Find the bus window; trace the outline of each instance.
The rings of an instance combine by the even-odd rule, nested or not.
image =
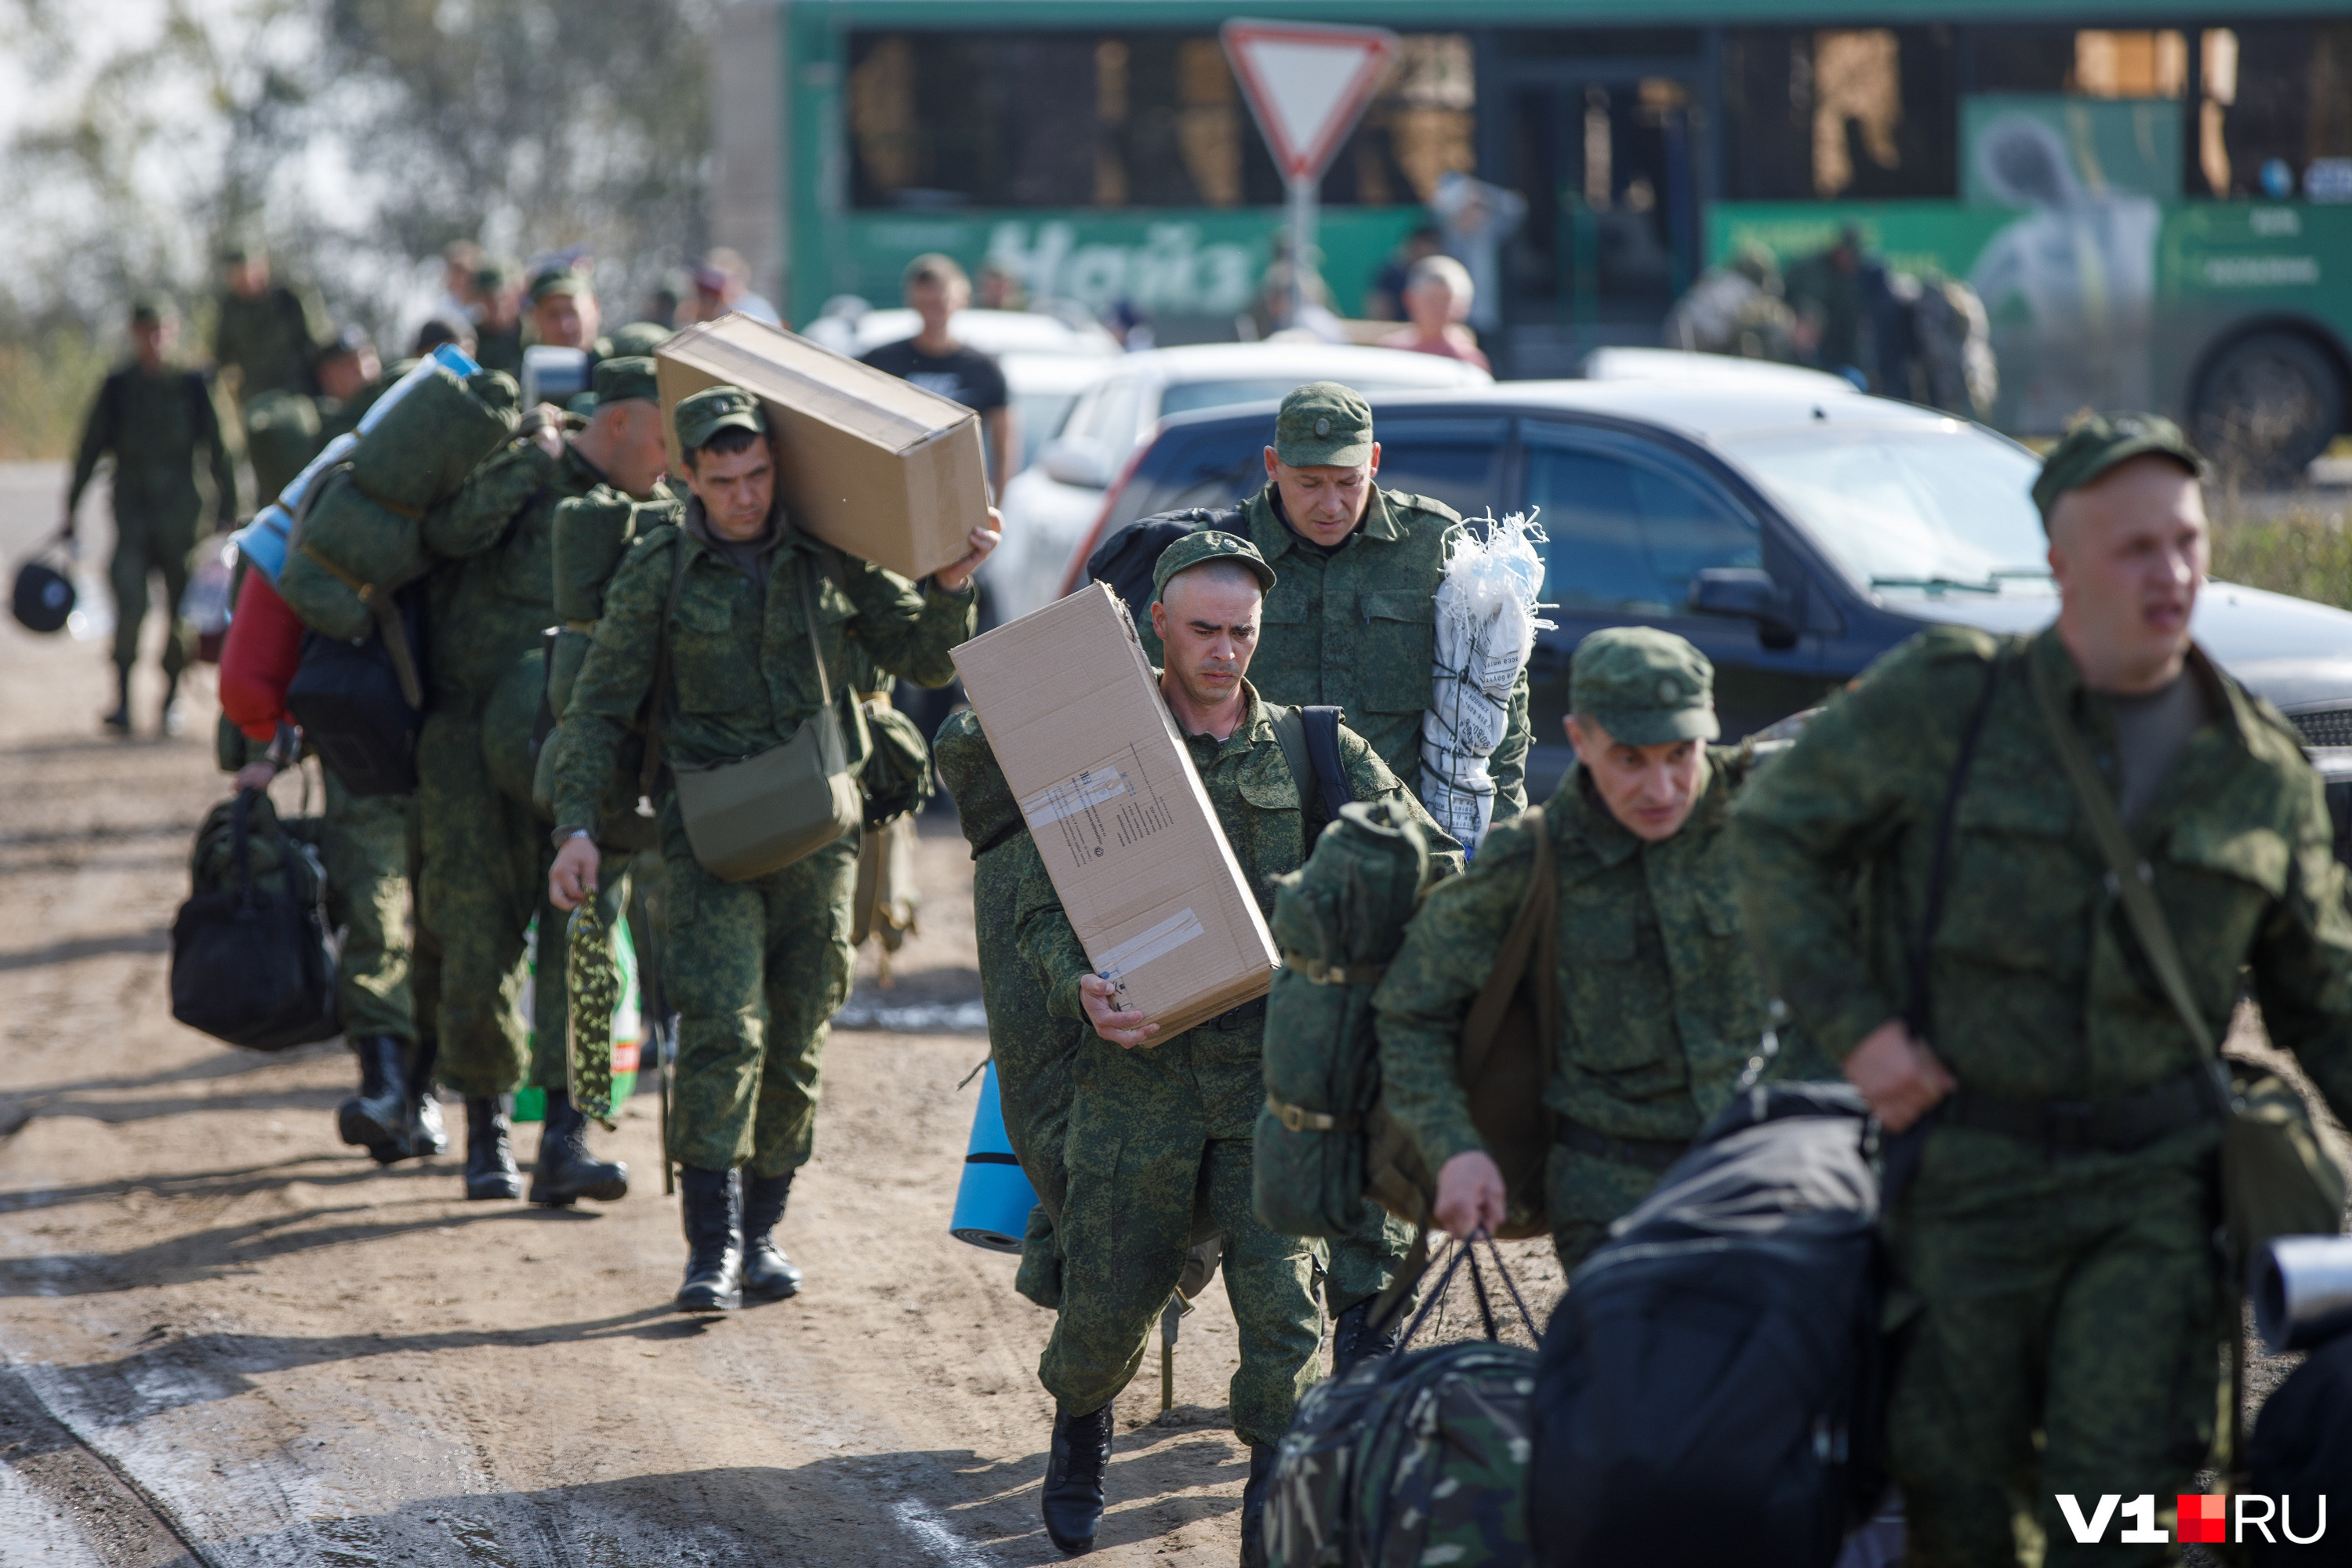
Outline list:
[[[2333,21],[2266,23],[2204,30],[2200,39],[2200,71],[2195,180],[2205,195],[2281,200],[2299,193],[2314,161],[2352,156],[2352,23]]]
[[[1957,194],[1956,53],[1952,30],[1945,26],[1832,29],[1734,28],[1725,34],[1723,77],[1727,195],[1734,199],[1775,200],[1948,197]]]

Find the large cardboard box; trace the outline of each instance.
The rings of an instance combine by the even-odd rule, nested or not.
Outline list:
[[[988,495],[979,416],[960,404],[748,316],[732,313],[683,331],[656,349],[657,381],[674,465],[684,471],[670,414],[680,400],[716,384],[738,384],[760,395],[780,440],[780,492],[793,523],[830,543],[909,578],[919,578],[963,558],[971,529],[985,526]]]
[[[1097,583],[954,649],[953,657],[982,727],[1016,798],[1061,901],[1096,970],[1115,981],[1123,1007],[1141,1010],[1161,1027],[1154,1044],[1266,992],[1280,960],[1268,928],[1223,836],[1124,606],[1107,586]]]

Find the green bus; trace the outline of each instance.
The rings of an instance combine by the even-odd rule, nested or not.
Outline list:
[[[2352,21],[2338,0],[2035,5],[2025,1],[1459,0],[790,0],[734,23],[720,49],[721,221],[753,226],[799,321],[845,293],[888,301],[905,260],[926,249],[953,253],[995,290],[1148,316],[1162,342],[1249,334],[1281,225],[1282,184],[1218,48],[1216,26],[1233,15],[1386,25],[1402,36],[1402,59],[1322,184],[1322,272],[1340,313],[1361,314],[1452,175],[1490,199],[1475,324],[1502,375],[1570,375],[1593,347],[1656,342],[1666,309],[1704,268],[1754,245],[1787,264],[1823,249],[1849,226],[1892,267],[1968,280],[1985,302],[2001,380],[1991,422],[2020,434],[2049,433],[2082,407],[2155,406],[2299,464],[2343,428],[2352,398]]]

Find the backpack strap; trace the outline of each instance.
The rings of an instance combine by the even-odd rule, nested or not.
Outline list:
[[[1482,1070],[1504,1017],[1523,979],[1533,983],[1540,1048],[1549,1060],[1556,1052],[1560,1007],[1555,963],[1558,893],[1556,858],[1543,808],[1538,806],[1517,819],[1528,826],[1534,844],[1534,863],[1527,893],[1496,955],[1493,970],[1473,1003],[1463,1029],[1457,1054],[1457,1078],[1465,1082],[1475,1079]]]
[[[659,733],[659,708],[667,689],[672,627],[677,610],[687,563],[689,539],[681,523],[677,528],[674,570],[658,633],[652,679],[642,710],[646,741],[640,775],[639,810],[643,815],[652,816],[653,795],[661,766]]]
[[[1316,805],[1321,805],[1323,823],[1337,821],[1340,808],[1353,799],[1339,758],[1338,737],[1340,709],[1329,706],[1293,707],[1268,703],[1269,713],[1287,766],[1299,791],[1303,819],[1311,824],[1316,820]],[[1305,840],[1310,852],[1317,834],[1307,833]]]

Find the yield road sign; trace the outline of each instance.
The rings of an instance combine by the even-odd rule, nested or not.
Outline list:
[[[1387,29],[1237,19],[1227,21],[1220,30],[1223,47],[1257,122],[1288,183],[1318,179],[1383,79],[1398,49],[1397,37]]]

